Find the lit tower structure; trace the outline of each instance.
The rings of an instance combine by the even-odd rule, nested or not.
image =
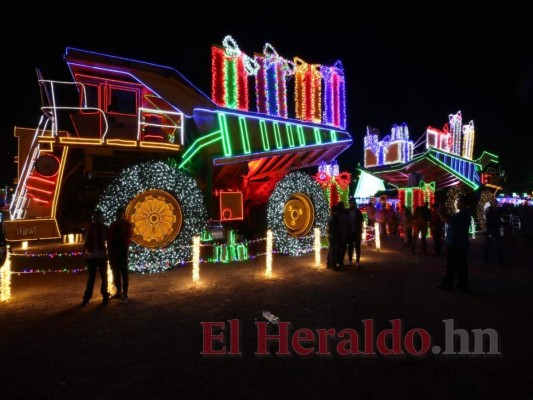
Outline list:
[[[462,129],[462,115],[460,110],[455,114],[449,114],[449,123],[451,134],[450,141],[451,139],[450,147],[449,151],[454,154],[461,156]]]
[[[475,134],[474,124],[473,121],[470,121],[469,124],[463,126],[463,143],[462,154],[463,158],[472,159],[473,155]]]

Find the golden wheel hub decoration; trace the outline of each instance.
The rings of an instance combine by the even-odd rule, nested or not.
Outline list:
[[[136,196],[129,204],[126,210],[126,215],[132,224],[132,240],[139,245],[150,248],[159,248],[164,247],[175,239],[180,231],[182,224],[182,212],[178,202],[171,194],[161,190],[148,190]]]
[[[313,225],[314,221],[314,207],[310,198],[305,193],[299,193],[291,196],[284,206],[283,221],[288,231],[292,236],[299,237],[304,236],[309,232]]]

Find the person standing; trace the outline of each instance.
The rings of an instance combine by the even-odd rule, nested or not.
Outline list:
[[[346,209],[344,204],[341,200],[337,205],[338,209],[338,214],[340,229],[340,239],[338,259],[338,263],[342,268],[344,265],[344,260],[347,250],[349,239],[349,234],[350,230],[349,223],[348,209]]]
[[[402,228],[404,236],[404,246],[411,248],[413,243],[413,216],[410,207],[406,206],[403,210],[402,219]]]
[[[362,265],[360,263],[361,249],[361,245],[363,226],[363,215],[361,211],[357,208],[357,204],[354,198],[350,198],[349,203],[350,206],[348,211],[349,229],[348,249],[348,253],[349,263],[352,264],[354,250],[355,248],[356,264],[358,267]]]
[[[424,255],[428,255],[427,250],[426,238],[428,233],[430,218],[431,220],[431,215],[430,211],[428,207],[428,202],[425,202],[423,205],[417,206],[413,215],[414,219],[413,224],[414,228],[412,245],[411,250],[413,254],[416,254],[415,250],[417,241],[419,235],[421,236],[422,246],[423,251]]]
[[[327,221],[327,233],[328,243],[327,264],[327,268],[336,270],[339,269],[338,264],[339,248],[341,241],[340,237],[341,233],[340,223],[338,213],[339,215],[338,206],[334,204],[331,208],[331,213]]]
[[[444,234],[444,223],[438,212],[439,205],[435,203],[432,206],[431,214],[430,227],[432,238],[433,239],[435,255],[442,255],[442,241]]]
[[[488,264],[494,241],[497,249],[498,261],[501,265],[505,265],[503,247],[503,242],[504,230],[501,223],[501,218],[499,208],[493,203],[487,210],[485,215],[486,219],[486,238],[484,252],[484,261]]]
[[[124,302],[128,301],[129,278],[128,259],[129,246],[131,242],[132,232],[132,227],[130,222],[126,218],[124,208],[121,207],[116,210],[116,218],[109,227],[109,258],[112,271],[114,284],[116,289],[116,293],[112,298],[120,299]]]
[[[446,290],[451,290],[454,283],[457,277],[457,289],[463,291],[468,291],[468,260],[469,238],[469,229],[471,222],[471,214],[467,205],[466,198],[463,196],[458,199],[457,206],[459,210],[454,216],[443,215],[439,213],[448,225],[446,238],[447,250],[447,272],[439,287]]]
[[[371,201],[367,204],[366,210],[368,221],[368,226],[374,229],[374,225],[376,220],[376,209],[373,202]]]
[[[97,209],[93,214],[93,221],[89,227],[84,245],[84,258],[86,262],[88,273],[88,277],[81,307],[85,307],[89,302],[92,297],[96,276],[98,270],[101,280],[100,292],[103,298],[102,305],[107,305],[109,300],[107,276],[107,250],[108,228],[105,224],[102,211]]]

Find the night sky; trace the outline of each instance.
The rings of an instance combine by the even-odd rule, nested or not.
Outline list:
[[[516,5],[503,8],[457,5],[426,6],[353,3],[352,9],[299,7],[293,2],[281,5],[248,2],[245,9],[228,3],[200,1],[195,4],[169,3],[170,9],[150,4],[142,7],[110,5],[96,7],[95,2],[71,6],[49,6],[30,10],[30,6],[9,3],[0,13],[2,37],[1,46],[4,76],[1,155],[0,160],[0,185],[12,183],[15,172],[16,141],[13,135],[14,126],[35,127],[40,117],[40,100],[35,68],[40,68],[45,79],[71,80],[63,55],[66,47],[74,47],[173,67],[210,97],[211,44],[221,44],[226,35],[231,35],[243,52],[250,56],[261,51],[268,41],[283,58],[301,57],[305,62],[332,65],[339,59],[344,66],[347,88],[348,130],[354,139],[354,145],[339,157],[340,170],[353,172],[363,157],[362,145],[367,125],[380,129],[382,138],[389,133],[393,124],[407,123],[413,141],[423,135],[428,125],[441,129],[449,115],[461,110],[464,125],[473,119],[476,131],[475,158],[485,150],[498,154],[508,177],[507,190],[533,190],[533,158],[521,142],[530,135],[530,122],[533,112],[533,14]]]

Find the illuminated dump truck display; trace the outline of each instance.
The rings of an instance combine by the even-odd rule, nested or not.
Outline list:
[[[112,222],[117,207],[124,207],[134,227],[130,269],[141,271],[162,270],[190,260],[192,238],[206,231],[210,221],[240,229],[247,238],[264,237],[267,229],[274,228],[276,248],[281,252],[293,254],[306,251],[314,227],[324,229],[329,207],[321,188],[311,178],[309,168],[333,160],[353,143],[345,127],[344,73],[339,62],[331,67],[307,64],[300,59],[284,60],[269,45],[263,53],[248,57],[225,39],[224,47],[212,46],[212,98],[207,96],[173,68],[67,47],[64,57],[73,79],[69,82],[45,80],[38,73],[42,104],[42,115],[36,128],[14,128],[18,144],[18,177],[4,229],[8,242],[63,238],[66,234],[82,232],[94,208],[103,209],[107,223]],[[288,102],[289,76],[294,88],[293,105]],[[253,100],[257,111],[249,110]]]

